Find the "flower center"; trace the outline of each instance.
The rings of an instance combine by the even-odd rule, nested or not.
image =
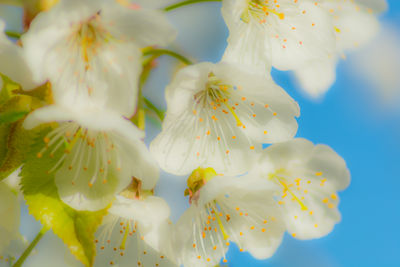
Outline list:
[[[237,123],[237,126],[243,126],[243,124],[235,111],[236,108],[231,104],[229,102],[233,96],[233,92],[238,87],[226,84],[221,80],[216,77],[214,73],[210,72],[208,76],[208,80],[205,86],[205,89],[199,92],[194,96],[195,102],[195,107],[192,112],[197,115],[197,108],[201,108],[206,110],[210,110],[212,114],[210,118],[214,121],[219,121],[215,114],[220,108],[224,114],[231,114],[235,119]],[[225,107],[228,111],[224,109]],[[200,117],[200,121],[202,120]]]
[[[143,190],[142,187],[142,182],[141,180],[136,178],[137,177],[132,177],[132,182],[119,194],[122,196],[129,199],[135,199],[140,200],[146,198],[147,196],[151,196],[154,195],[154,190]]]
[[[241,20],[245,22],[245,23],[249,23],[251,19],[252,18],[256,20],[260,23],[262,24],[266,22],[267,17],[271,15],[276,15],[279,19],[283,20],[285,17],[284,13],[278,11],[280,7],[276,0],[275,1],[271,0],[248,0],[246,9],[244,11],[241,16]]]
[[[209,181],[217,175],[217,174],[213,168],[200,168],[199,166],[199,168],[193,171],[192,173],[189,177],[187,181],[188,188],[184,191],[185,196],[189,196],[189,203],[192,204],[192,201],[197,201],[199,197],[199,193],[201,188]]]
[[[107,43],[113,38],[110,34],[103,26],[101,20],[101,10],[87,20],[76,25],[76,29],[69,38],[72,42],[74,47],[77,47],[79,51],[79,54],[84,63],[84,68],[87,72],[91,67],[91,61],[93,57],[97,55],[97,51],[101,46],[102,43]]]

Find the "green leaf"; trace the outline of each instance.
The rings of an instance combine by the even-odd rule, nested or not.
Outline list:
[[[0,126],[0,166],[2,165],[6,157],[7,153],[7,144],[8,138],[10,131],[11,125],[9,124],[3,124],[1,125]]]
[[[151,101],[144,97],[144,102],[149,110],[153,112],[154,112],[161,122],[162,122],[165,116],[165,111],[163,111],[156,107]]]
[[[25,130],[22,125],[23,123],[23,118],[32,110],[41,106],[42,102],[34,97],[23,95],[13,95],[7,91],[8,95],[3,94],[3,100],[8,98],[4,103],[0,105],[0,181],[5,178],[19,167],[20,167],[26,156],[29,151],[32,140],[32,135],[34,131]]]
[[[39,138],[34,143],[21,172],[21,182],[24,195],[30,213],[46,227],[53,230],[56,235],[62,239],[64,243],[68,246],[72,254],[86,266],[93,266],[96,250],[94,241],[95,239],[94,235],[97,229],[100,225],[103,217],[107,213],[107,209],[95,212],[83,211],[77,211],[71,208],[60,200],[54,180],[54,172],[48,173],[57,163],[65,151],[61,148],[56,151],[51,158],[49,151],[41,152],[45,144],[43,140],[50,129],[40,131]],[[38,153],[42,154],[38,157]]]
[[[24,121],[20,121],[10,124],[0,124],[0,139],[1,137],[0,146],[1,144],[0,153],[0,181],[4,179],[21,166],[27,155],[30,147],[32,143],[35,131],[29,131],[24,129],[22,125]]]

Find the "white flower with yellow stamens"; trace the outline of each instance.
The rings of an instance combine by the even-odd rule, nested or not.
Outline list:
[[[345,162],[340,156],[329,147],[325,145],[318,145],[314,146],[311,142],[304,139],[295,139],[289,142],[271,145],[264,151],[256,168],[256,173],[249,174],[249,178],[259,175],[265,180],[269,181],[271,186],[277,186],[278,188],[275,194],[277,203],[281,206],[282,212],[288,231],[295,237],[301,239],[305,239],[318,238],[326,235],[331,232],[335,224],[339,222],[341,217],[337,207],[339,202],[337,191],[343,190],[349,185],[350,179],[350,175]]]
[[[12,192],[12,190],[5,182],[0,182],[0,238],[0,266],[4,266],[1,264],[10,264],[9,262],[13,255],[9,255],[9,247],[12,241],[20,238],[19,232],[20,216],[20,208],[18,199],[16,193]]]
[[[225,63],[201,63],[181,70],[166,90],[166,99],[168,107],[165,119],[162,126],[162,131],[151,144],[150,150],[162,168],[168,172],[180,175],[187,174],[197,167],[213,167],[217,172],[229,175],[236,175],[248,171],[253,163],[257,151],[261,150],[261,143],[271,143],[289,140],[294,136],[297,130],[297,123],[294,116],[299,116],[299,108],[296,102],[281,88],[274,83],[272,78],[248,72],[239,66]]]
[[[24,123],[25,128],[30,129],[42,123],[51,122],[58,122],[59,126],[47,135],[44,139],[43,149],[38,153],[36,157],[54,157],[56,153],[61,154],[57,163],[48,170],[49,174],[55,172],[55,182],[61,199],[70,206],[78,210],[96,210],[104,208],[113,200],[114,196],[126,187],[130,182],[132,177],[142,180],[143,188],[150,189],[154,187],[159,175],[159,170],[143,142],[144,133],[131,123],[114,112],[105,110],[71,110],[58,106],[49,106],[36,110],[28,116]]]
[[[170,253],[172,251],[170,234],[172,226],[168,222],[170,210],[166,202],[161,198],[153,196],[151,192],[142,191],[137,187],[138,181],[134,179],[130,187],[119,196],[117,196],[106,218],[96,234],[97,254],[94,267],[109,266],[157,266],[162,267],[168,266],[172,267],[177,265],[173,263]]]
[[[31,89],[35,88],[38,84],[33,81],[32,73],[27,64],[25,60],[23,55],[22,48],[10,41],[7,37],[4,32],[5,28],[5,22],[2,20],[0,20],[0,73],[7,76],[14,81],[18,83],[25,89]],[[0,78],[0,88],[2,88],[2,81]]]
[[[222,13],[229,29],[230,33],[224,59],[228,61],[237,61],[245,64],[260,67],[263,72],[267,71],[270,65],[281,70],[292,70],[301,68],[313,60],[325,60],[335,55],[335,38],[331,18],[327,12],[320,7],[316,1],[304,0],[223,0]]]
[[[385,1],[376,1],[368,3],[362,0],[357,1],[337,0],[320,0],[318,4],[332,16],[333,26],[334,32],[336,36],[336,52],[334,56],[325,60],[318,60],[307,65],[295,72],[301,85],[307,93],[316,98],[326,92],[335,80],[336,74],[336,65],[339,57],[345,58],[344,52],[356,49],[370,41],[376,35],[379,30],[379,22],[377,18],[377,14],[385,10]]]
[[[168,22],[164,14],[156,10],[127,8],[112,0],[62,0],[49,11],[40,13],[33,21],[28,32],[21,37],[27,61],[34,72],[34,77],[39,83],[48,80],[52,83],[54,96],[57,103],[68,105],[73,104],[87,107],[88,105],[103,106],[113,109],[126,116],[132,115],[136,106],[138,80],[141,70],[141,53],[140,48],[153,45],[166,45],[174,38],[175,32]]]
[[[255,258],[262,259],[270,257],[281,243],[285,227],[280,215],[280,211],[273,199],[273,188],[269,187],[268,183],[260,179],[246,179],[234,177],[227,177],[217,176],[212,168],[195,170],[188,180],[188,188],[185,193],[190,196],[191,207],[184,213],[175,226],[175,243],[177,262],[186,266],[214,266],[222,260],[226,262],[225,254],[231,242],[235,242],[241,251],[249,251]]]

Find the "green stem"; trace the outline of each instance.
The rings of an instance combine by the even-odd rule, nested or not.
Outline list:
[[[18,39],[21,37],[21,33],[10,31],[5,31],[5,33],[8,37]]]
[[[145,56],[153,55],[158,57],[162,55],[167,55],[173,57],[177,59],[183,63],[187,65],[192,65],[193,63],[192,61],[180,54],[170,50],[164,49],[153,49],[146,51],[142,54]]]
[[[43,237],[47,231],[47,230],[44,226],[35,238],[30,244],[27,249],[26,249],[18,260],[13,266],[14,267],[21,267],[27,258],[35,247]]]
[[[177,59],[183,63],[187,65],[191,65],[194,63],[184,56],[180,54],[170,50],[164,49],[149,49],[143,52],[143,56],[148,57],[143,63],[143,69],[142,73],[140,77],[139,86],[139,97],[137,113],[135,115],[132,120],[140,129],[144,129],[145,113],[143,106],[144,103],[147,106],[148,110],[151,110],[156,113],[157,116],[162,122],[164,118],[164,112],[159,109],[147,99],[142,95],[142,91],[143,87],[147,80],[153,67],[153,62],[159,57],[163,55],[167,55]]]
[[[144,102],[148,108],[149,109],[151,110],[157,115],[161,122],[163,121],[164,117],[164,112],[156,107],[151,101],[144,97],[143,98]]]
[[[178,2],[180,3],[173,4],[164,8],[163,10],[166,12],[179,8],[183,6],[189,5],[202,2],[220,2],[223,0],[185,0],[187,1]]]

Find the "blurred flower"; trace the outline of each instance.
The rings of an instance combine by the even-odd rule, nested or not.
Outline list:
[[[270,187],[276,186],[276,199],[282,210],[282,215],[286,224],[287,229],[295,238],[304,239],[318,238],[326,235],[331,232],[335,224],[340,221],[340,214],[337,208],[339,201],[336,191],[343,190],[349,185],[350,179],[350,175],[345,162],[340,156],[329,147],[325,145],[318,145],[314,146],[311,142],[304,139],[295,139],[285,143],[275,144],[265,149],[256,169],[260,176],[270,183]],[[249,179],[254,178],[254,173],[248,175]]]
[[[280,244],[285,230],[284,224],[281,220],[279,208],[275,205],[272,195],[273,191],[269,188],[268,183],[260,179],[246,179],[216,176],[214,169],[196,169],[188,180],[188,190],[190,194],[191,207],[180,218],[175,227],[176,248],[178,262],[186,266],[215,266],[223,258],[226,263],[225,255],[231,241],[235,242],[242,251],[249,251],[255,258],[263,259],[271,256]]]
[[[0,182],[0,238],[0,267],[5,263],[7,263],[11,260],[15,260],[13,251],[9,249],[12,241],[20,238],[19,232],[20,216],[20,208],[18,199],[17,194],[15,194],[9,186],[3,182]]]
[[[47,135],[44,139],[44,147],[36,156],[40,158],[45,156],[54,157],[58,150],[63,152],[58,161],[48,172],[55,172],[55,181],[61,199],[76,210],[96,210],[104,208],[113,200],[115,194],[124,189],[130,183],[132,176],[141,180],[145,189],[150,189],[155,186],[159,173],[158,168],[142,140],[144,133],[139,130],[132,124],[114,112],[105,110],[71,110],[58,106],[49,106],[37,110],[30,114],[24,122],[24,126],[29,129],[46,122],[59,122],[59,126]]]
[[[162,131],[150,145],[150,150],[160,165],[165,171],[175,174],[181,175],[189,173],[194,169],[200,166],[210,166],[220,173],[236,175],[247,171],[253,163],[257,151],[261,150],[261,143],[271,143],[289,140],[294,136],[297,130],[297,123],[294,117],[299,116],[299,108],[296,102],[281,88],[275,84],[272,78],[248,72],[239,66],[223,63],[216,64],[208,63],[201,63],[181,70],[166,90],[166,98],[168,107],[166,117],[162,126]]]
[[[377,33],[379,29],[379,23],[377,17],[377,13],[382,11],[382,4],[379,5],[362,1],[357,2],[344,0],[320,0],[320,6],[332,15],[333,28],[336,36],[336,54],[329,58],[321,60],[317,60],[296,71],[295,73],[303,89],[312,97],[318,97],[325,93],[331,86],[334,82],[336,78],[336,65],[339,57],[345,58],[344,52],[354,50],[370,41]]]
[[[98,106],[104,106],[113,109],[126,116],[132,115],[136,108],[138,79],[141,69],[141,55],[140,48],[152,45],[165,45],[175,38],[175,32],[161,12],[155,10],[126,8],[112,0],[93,1],[89,0],[62,0],[49,11],[40,13],[33,21],[28,32],[21,37],[27,61],[34,72],[34,79],[39,82],[50,80],[56,102],[65,105]]]
[[[377,37],[369,44],[349,58],[348,65],[349,72],[365,86],[359,87],[363,90],[359,92],[364,95],[370,93],[368,90],[372,91],[371,99],[374,101],[374,105],[378,104],[383,109],[400,111],[399,107],[400,99],[400,76],[398,71],[400,68],[400,32],[394,25],[386,24],[381,28],[383,29]]]

